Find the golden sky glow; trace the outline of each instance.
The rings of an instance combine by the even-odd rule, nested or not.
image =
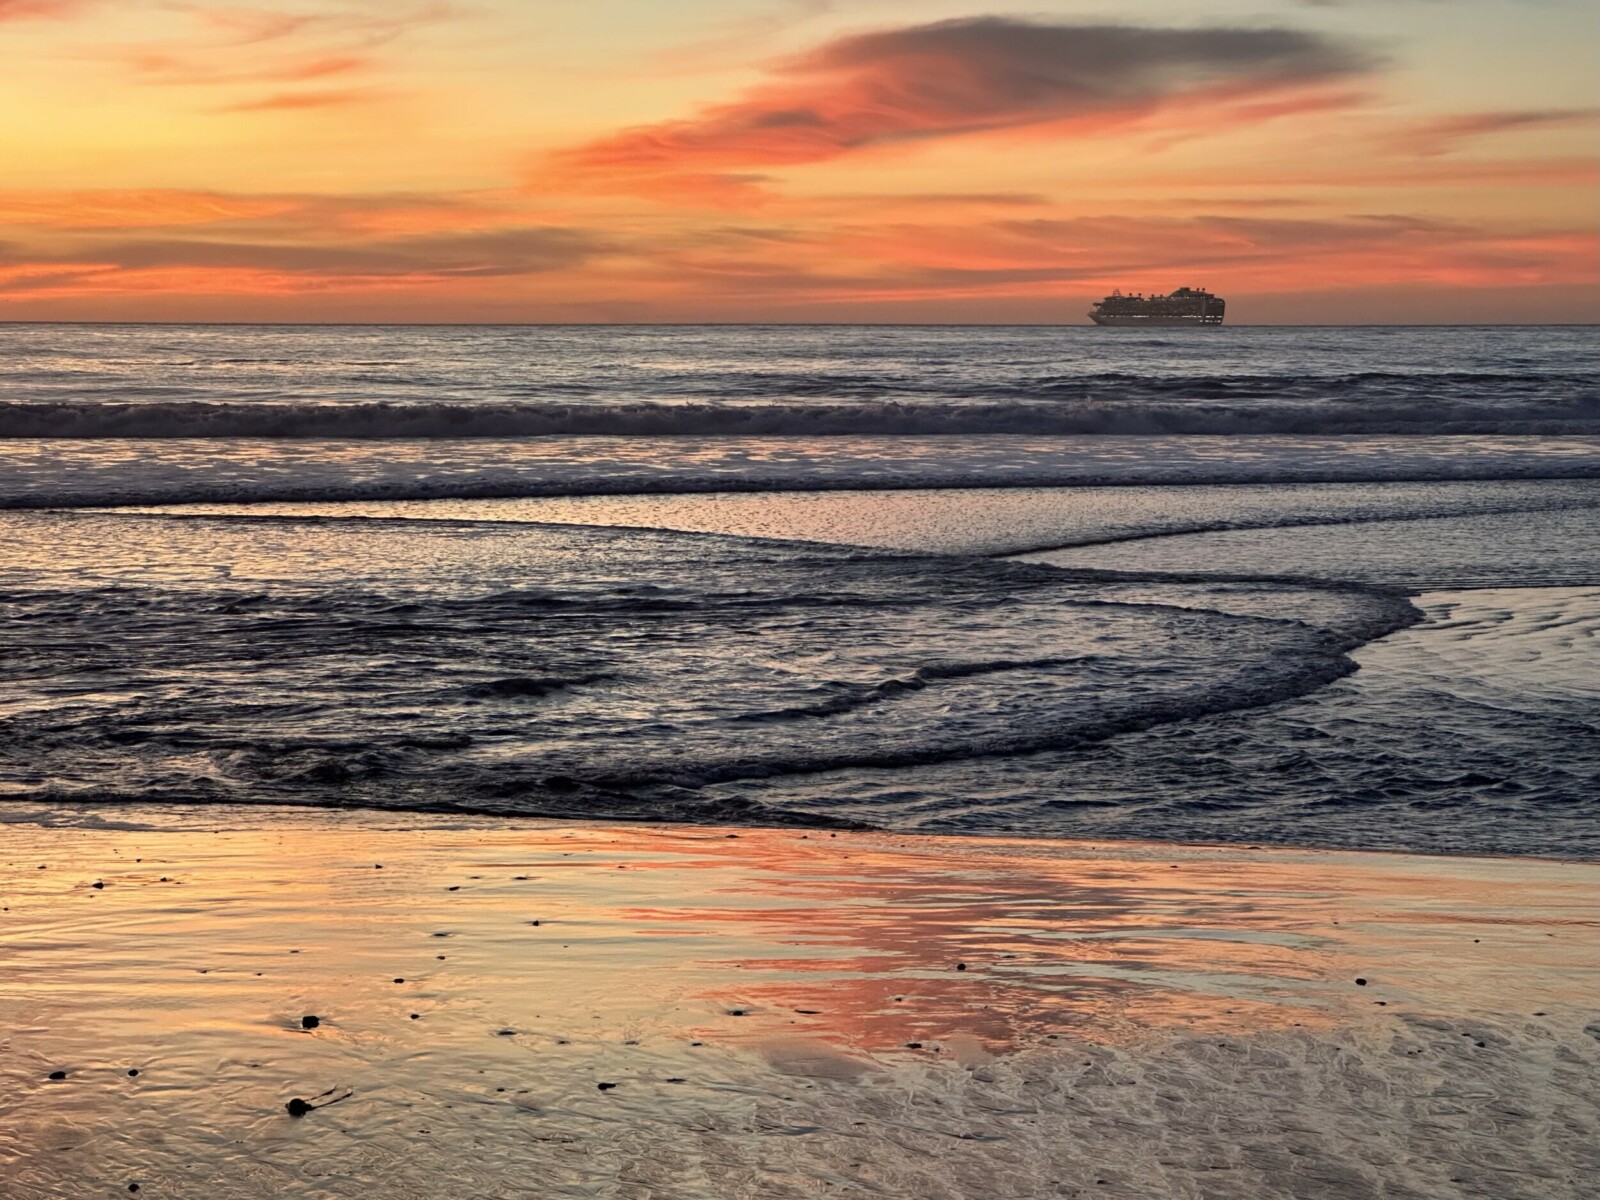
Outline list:
[[[1110,290],[1205,285],[1227,296],[1237,321],[1600,320],[1597,145],[1600,36],[1587,0],[1352,0],[1348,3],[1035,3],[1021,13],[946,0],[461,0],[0,0],[0,319],[399,320],[433,321],[790,320],[1080,321],[1087,302]]]

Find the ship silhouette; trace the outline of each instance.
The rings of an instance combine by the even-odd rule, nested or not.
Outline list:
[[[1217,326],[1224,321],[1225,301],[1203,289],[1181,287],[1166,296],[1133,294],[1129,296],[1117,291],[1094,304],[1088,315],[1095,325],[1164,327],[1187,326]]]

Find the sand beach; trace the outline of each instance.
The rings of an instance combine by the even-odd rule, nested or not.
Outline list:
[[[529,820],[235,808],[58,809],[7,807],[0,921],[0,1171],[14,1200],[125,1194],[216,1200],[251,1197],[997,1197],[1482,1197],[1497,1200],[1579,1200],[1595,1179],[1600,1035],[1595,1008],[1597,869],[1591,864],[1256,848],[942,838],[830,831],[585,825]]]

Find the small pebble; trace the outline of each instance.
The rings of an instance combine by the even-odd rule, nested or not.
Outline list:
[[[320,1018],[315,1015],[303,1015],[300,1022],[302,1029],[308,1030],[317,1029],[320,1025]]]
[[[294,1117],[301,1117],[312,1111],[314,1107],[302,1099],[297,1097],[287,1102],[286,1109],[289,1114]]]
[[[58,1069],[57,1071],[51,1072],[48,1077],[51,1080],[59,1081],[67,1079],[67,1072]]]
[[[597,1084],[597,1089],[601,1091],[607,1091],[616,1088],[618,1085],[612,1082],[601,1082]]]
[[[136,1077],[140,1075],[140,1070],[136,1068],[132,1068],[127,1071],[127,1075],[130,1077]]]
[[[90,886],[98,890],[103,889],[106,885],[101,881],[97,881]]]
[[[963,963],[958,963],[955,969],[958,971],[967,971],[967,964]]]
[[[1364,978],[1358,977],[1354,981],[1357,986],[1367,986],[1368,981]]]
[[[396,984],[402,984],[406,981],[403,977],[397,977],[392,980]]]

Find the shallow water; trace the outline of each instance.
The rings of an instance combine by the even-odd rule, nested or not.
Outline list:
[[[1597,857],[1600,702],[1594,587],[1600,500],[1586,482],[1079,489],[282,506],[131,514],[18,512],[0,518],[7,610],[0,788],[11,799],[304,803],[535,814],[870,825],[922,830],[1248,841]],[[554,519],[640,522],[919,548],[924,553],[549,522]],[[1411,604],[1392,580],[1410,584],[1497,586],[1498,619],[1460,623],[1470,597],[1426,595]],[[1007,561],[969,556],[1041,543],[1090,543]]]
[[[1304,693],[1350,670],[1344,650],[1413,618],[1403,599],[1353,587],[1320,589],[1327,619],[1315,626],[1266,611],[1132,595],[1046,566],[591,527],[140,517],[81,514],[16,514],[5,519],[14,543],[47,546],[39,560],[0,574],[7,602],[0,784],[13,798],[294,802],[534,813],[816,820],[803,809],[770,810],[727,796],[708,806],[696,790],[715,782],[1006,755],[1096,741],[1125,730]],[[1283,603],[1306,590],[1280,588]]]
[[[999,828],[1042,835],[1387,847],[1449,854],[1526,853],[1600,859],[1600,681],[1600,592],[1593,587],[1427,592],[1415,599],[1426,620],[1352,652],[1358,671],[1313,692],[1260,709],[1221,712],[1123,735],[1068,752],[1047,751],[1011,759],[947,763],[891,772],[867,771],[743,783],[736,794],[769,806],[794,805],[816,812],[929,831],[978,832]]]

